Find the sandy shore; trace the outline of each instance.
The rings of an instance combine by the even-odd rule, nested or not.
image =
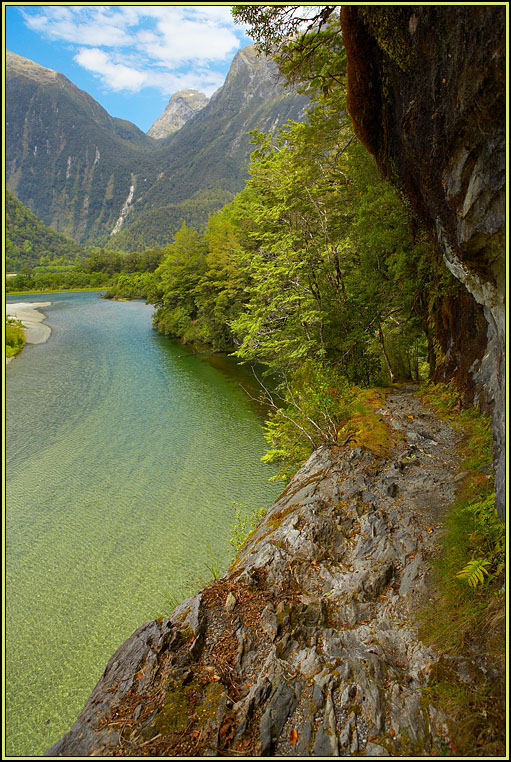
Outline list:
[[[47,341],[51,333],[50,327],[41,323],[47,318],[46,316],[39,312],[38,308],[49,306],[52,302],[38,302],[36,303],[18,303],[6,304],[6,315],[13,317],[21,321],[24,327],[26,343],[37,344]]]

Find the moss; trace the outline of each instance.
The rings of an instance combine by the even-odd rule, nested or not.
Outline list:
[[[144,732],[144,738],[149,740],[159,735],[171,742],[178,735],[189,732],[191,725],[199,724],[202,728],[210,720],[215,721],[221,701],[225,691],[221,682],[217,680],[211,681],[204,687],[196,676],[190,683],[175,685],[167,692],[164,705],[157,714],[151,726]]]
[[[388,457],[398,442],[402,440],[402,435],[387,424],[376,411],[385,405],[386,390],[378,389],[364,390],[360,395],[356,413],[350,419],[346,428],[355,432],[351,443],[361,447],[378,457]]]
[[[403,72],[408,70],[411,65],[413,48],[411,44],[411,36],[408,31],[411,14],[411,10],[392,6],[360,6],[360,15],[377,41],[379,46],[385,53]]]
[[[185,732],[189,723],[189,714],[187,697],[190,691],[198,690],[195,681],[185,688],[174,689],[167,692],[165,704],[158,713],[155,719],[154,724],[148,737],[150,738],[158,734],[168,736],[174,733],[180,733]]]

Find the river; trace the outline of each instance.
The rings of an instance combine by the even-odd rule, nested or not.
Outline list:
[[[273,471],[259,460],[265,449],[260,413],[240,386],[251,382],[231,358],[197,355],[152,330],[152,307],[140,302],[115,302],[102,299],[94,292],[10,296],[7,301],[51,301],[51,306],[42,309],[53,332],[46,344],[28,346],[6,369],[6,748],[8,756],[39,755],[69,729],[116,648],[143,622],[170,612],[177,603],[209,580],[216,565],[223,572],[233,554],[229,542],[235,500],[247,510],[271,504],[280,489],[268,481]]]

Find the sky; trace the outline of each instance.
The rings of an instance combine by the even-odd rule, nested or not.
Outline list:
[[[192,88],[211,96],[223,83],[235,53],[253,41],[245,35],[243,27],[234,23],[230,11],[232,6],[199,4],[185,6],[155,3],[144,5],[5,5],[5,32],[6,48],[43,66],[60,72],[100,103],[111,116],[129,120],[146,132],[165,109],[171,95],[181,89]]]

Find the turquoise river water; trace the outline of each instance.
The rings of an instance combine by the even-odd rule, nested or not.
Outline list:
[[[251,381],[230,358],[197,356],[152,330],[152,308],[141,302],[111,302],[92,292],[10,296],[9,302],[52,301],[43,311],[53,332],[46,344],[28,346],[6,369],[6,745],[7,755],[39,755],[69,729],[116,648],[143,622],[165,614],[211,578],[212,554],[223,572],[233,554],[229,542],[235,500],[247,509],[271,504],[279,488],[268,481],[273,472],[259,460],[265,450],[260,413],[240,386]]]

